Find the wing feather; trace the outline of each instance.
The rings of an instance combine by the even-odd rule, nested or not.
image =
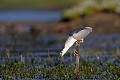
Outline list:
[[[74,36],[69,36],[65,43],[64,49],[61,51],[60,55],[63,56],[68,50],[77,40],[72,37]]]
[[[89,31],[85,29],[86,30],[82,30],[77,33],[73,34],[73,37],[78,40],[80,40],[87,36],[90,32],[91,31]]]

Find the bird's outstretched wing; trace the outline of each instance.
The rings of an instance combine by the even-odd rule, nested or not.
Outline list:
[[[64,49],[61,51],[60,56],[62,57],[68,50],[77,40],[72,37],[74,36],[69,36],[65,43]]]

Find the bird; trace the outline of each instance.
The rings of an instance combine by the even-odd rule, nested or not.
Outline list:
[[[92,32],[92,28],[90,27],[86,27],[82,28],[79,28],[74,30],[69,33],[69,36],[65,43],[63,50],[60,52],[60,56],[63,57],[64,55],[73,44],[77,41],[79,41],[84,42],[84,38],[91,32]]]

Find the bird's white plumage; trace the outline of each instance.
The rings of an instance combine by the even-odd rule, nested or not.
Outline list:
[[[70,37],[66,40],[64,48],[61,52],[60,55],[63,56],[74,43],[78,40],[83,40],[85,36],[86,37],[91,31],[92,33],[92,28],[90,27],[85,27],[84,29],[77,32],[78,33],[73,33],[72,36],[68,36]]]
[[[77,40],[72,37],[74,36],[69,36],[65,43],[64,49],[61,51],[60,55],[63,56],[68,50]]]
[[[73,36],[76,40],[80,40],[87,36],[90,32],[91,31],[85,29],[83,30],[82,30],[77,33],[73,34]]]

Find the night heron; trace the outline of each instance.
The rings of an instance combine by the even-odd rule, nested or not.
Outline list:
[[[84,28],[79,28],[75,30],[73,30],[73,31],[69,33],[69,36],[65,43],[65,45],[63,49],[60,54],[61,57],[65,54],[72,45],[77,41],[83,42],[85,37],[91,32],[92,32],[92,28],[90,27],[86,27]]]

